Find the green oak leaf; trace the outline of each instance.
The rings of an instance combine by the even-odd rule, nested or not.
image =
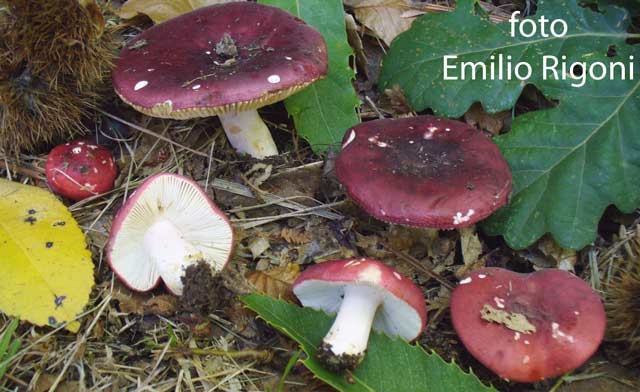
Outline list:
[[[355,109],[360,103],[352,85],[354,71],[349,65],[350,57],[354,54],[347,40],[343,6],[341,0],[259,0],[259,3],[279,7],[302,19],[321,33],[327,42],[329,63],[328,72],[325,78],[312,84],[302,91],[285,100],[286,109],[293,118],[298,133],[309,142],[315,152],[322,152],[330,148],[338,149],[345,131],[360,121]]]
[[[640,205],[640,132],[638,124],[640,117],[640,70],[636,70],[633,80],[621,80],[592,82],[581,90],[557,87],[552,91],[561,100],[556,108],[529,113],[515,119],[511,133],[495,138],[511,168],[514,181],[512,199],[508,206],[500,210],[485,222],[484,227],[490,234],[502,234],[513,248],[524,248],[547,232],[551,232],[561,246],[568,248],[580,249],[594,240],[599,219],[607,206],[613,204],[623,211],[630,212]],[[618,56],[624,58],[631,54],[640,59],[640,49],[626,46],[619,51]],[[608,64],[617,58],[601,59]]]
[[[408,101],[415,110],[420,111],[430,107],[436,114],[452,117],[461,117],[474,102],[481,102],[486,111],[493,112],[506,110],[514,106],[524,86],[528,83],[540,86],[546,82],[543,78],[543,55],[567,55],[567,62],[587,60],[592,54],[605,54],[610,45],[623,45],[628,37],[626,31],[630,21],[626,12],[621,8],[609,7],[606,14],[600,14],[579,6],[576,0],[540,1],[537,14],[528,18],[536,21],[542,14],[549,20],[562,19],[567,23],[568,31],[564,37],[542,37],[539,27],[537,35],[526,39],[516,32],[515,37],[511,37],[511,24],[507,22],[494,24],[480,7],[476,6],[477,0],[460,0],[455,11],[449,13],[424,15],[415,21],[410,29],[397,37],[383,61],[380,79],[380,89],[391,88],[396,84],[403,90]],[[522,62],[530,64],[533,70],[531,78],[525,82],[516,79],[506,80],[506,73],[500,81],[497,76],[494,80],[471,79],[469,70],[465,79],[461,81],[460,62],[470,62],[497,63],[501,54],[505,65],[510,55],[512,64]],[[456,60],[449,60],[450,65],[458,64],[455,71],[450,69],[447,76],[460,80],[444,80],[444,56],[458,56]]]
[[[352,382],[348,381],[345,377],[331,372],[323,368],[315,359],[316,348],[332,324],[332,318],[324,313],[307,308],[303,308],[266,296],[252,294],[242,298],[243,302],[267,322],[299,343],[307,355],[303,363],[317,377],[338,390],[345,392],[469,392],[479,391],[486,392],[497,391],[493,388],[485,386],[472,374],[464,373],[455,363],[447,363],[434,353],[427,353],[420,347],[376,333],[371,334],[366,356],[360,367],[352,373]]]

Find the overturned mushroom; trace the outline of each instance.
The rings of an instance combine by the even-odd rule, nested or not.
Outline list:
[[[257,158],[279,154],[268,129],[255,109],[277,102],[302,89],[326,74],[328,61],[325,41],[319,33],[301,20],[277,8],[250,2],[232,2],[198,9],[155,26],[140,34],[122,50],[113,73],[113,85],[119,96],[138,111],[156,117],[183,119],[218,115],[230,142],[239,152],[247,153]]]
[[[139,291],[146,291],[155,287],[162,279],[170,292],[181,296],[183,287],[182,279],[188,267],[202,261],[208,264],[212,271],[221,271],[226,264],[230,256],[233,244],[233,234],[231,226],[225,214],[212,202],[195,182],[185,177],[174,174],[162,173],[153,176],[144,181],[118,212],[112,226],[107,252],[107,259],[114,273],[130,288]]]
[[[559,270],[545,270],[528,274],[519,274],[500,268],[484,268],[475,271],[461,280],[451,297],[451,316],[454,327],[462,342],[474,357],[501,377],[510,380],[522,382],[534,382],[561,375],[582,365],[597,349],[604,336],[606,319],[603,305],[597,293],[582,280],[568,272]]]
[[[293,284],[293,291],[304,306],[337,314],[333,325],[323,340],[318,352],[318,358],[329,370],[336,371],[353,370],[363,360],[371,329],[409,341],[415,339],[425,327],[427,315],[424,297],[420,289],[409,279],[403,276],[394,269],[376,260],[363,258],[331,261],[313,265],[305,270]]]
[[[359,124],[346,132],[341,151],[336,163],[336,174],[351,198],[369,214],[382,221],[412,226],[448,229],[471,226],[476,222],[485,218],[506,203],[511,187],[511,176],[509,168],[496,145],[481,132],[462,122],[429,116],[418,116],[409,118],[376,120]]]

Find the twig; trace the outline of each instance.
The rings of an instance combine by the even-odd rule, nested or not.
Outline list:
[[[431,269],[426,267],[420,261],[409,255],[391,248],[388,244],[383,244],[384,248],[402,259],[409,264],[414,268],[424,273],[430,277],[436,280],[448,289],[451,290],[455,289],[455,285],[445,279]]]

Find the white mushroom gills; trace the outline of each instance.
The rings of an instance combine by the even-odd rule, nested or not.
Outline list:
[[[331,351],[336,355],[362,355],[366,349],[370,332],[376,311],[381,304],[383,299],[382,293],[378,289],[365,285],[349,285],[345,287],[343,302],[334,322],[328,333],[322,341],[331,346]]]

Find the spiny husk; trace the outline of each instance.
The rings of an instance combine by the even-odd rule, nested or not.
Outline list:
[[[114,44],[110,32],[104,30],[104,20],[98,7],[93,0],[68,0],[46,1],[18,0],[0,0],[0,149],[13,152],[36,148],[43,143],[57,142],[83,132],[82,120],[98,102],[111,68]]]
[[[640,259],[635,259],[629,263],[629,268],[625,270],[620,270],[612,280],[606,287],[605,293],[606,297],[605,306],[608,319],[607,340],[613,342],[620,343],[618,351],[621,351],[619,357],[626,363],[636,363],[640,356]]]

